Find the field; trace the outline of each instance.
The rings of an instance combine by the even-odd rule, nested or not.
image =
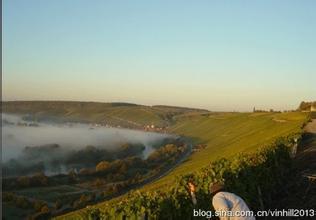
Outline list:
[[[178,116],[174,125],[170,127],[169,131],[180,135],[184,135],[193,138],[195,144],[205,144],[206,148],[192,154],[190,158],[177,167],[166,176],[155,182],[147,185],[139,190],[141,191],[153,191],[160,189],[166,188],[172,184],[176,176],[190,173],[208,165],[210,162],[222,157],[228,158],[242,152],[252,152],[273,142],[276,138],[284,136],[294,132],[299,132],[307,116],[305,113],[293,112],[288,113],[213,113],[189,116]],[[60,217],[62,219],[75,218],[83,215],[81,210]],[[120,201],[122,197],[108,202],[113,203]],[[95,205],[102,208],[106,202]]]
[[[147,106],[125,103],[108,103],[84,102],[42,101],[21,101],[17,102],[3,102],[2,110],[3,112],[20,114],[28,114],[34,116],[39,119],[45,119],[69,121],[92,123],[99,123],[117,127],[118,126],[130,128],[136,128],[138,129],[148,125],[155,125],[155,127],[166,127],[171,123],[174,116],[187,113],[199,113],[208,112],[205,110],[195,109],[163,106]]]
[[[297,112],[289,113],[216,113],[202,116],[184,117],[178,118],[177,123],[169,131],[182,135],[193,137],[197,144],[205,144],[206,148],[193,154],[190,158],[178,167],[167,176],[152,184],[144,187],[148,189],[170,184],[174,176],[191,172],[207,165],[212,161],[222,157],[230,157],[241,152],[249,152],[254,151],[260,147],[267,145],[277,138],[300,130],[303,122],[306,118],[306,114]]]
[[[152,191],[170,186],[175,179],[175,176],[187,174],[206,166],[211,162],[223,157],[228,158],[242,152],[253,152],[273,142],[276,138],[300,131],[307,117],[307,113],[297,112],[291,112],[281,113],[275,112],[241,113],[224,113],[210,112],[205,110],[163,106],[144,106],[131,104],[117,103],[53,102],[8,102],[3,105],[3,112],[22,114],[30,114],[37,118],[51,117],[52,119],[61,118],[65,121],[74,121],[92,123],[104,123],[109,125],[139,129],[143,129],[148,125],[155,125],[156,128],[161,127],[166,132],[188,137],[192,140],[193,146],[202,146],[200,149],[197,147],[189,158],[165,176],[154,182],[146,185],[139,190],[141,191]],[[82,215],[82,211],[78,210],[67,214],[60,218],[73,219]],[[97,204],[95,207],[102,207],[106,202],[114,203],[124,197],[124,196],[115,199]]]

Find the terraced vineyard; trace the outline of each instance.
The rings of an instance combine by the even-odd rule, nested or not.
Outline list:
[[[195,144],[205,144],[205,148],[195,153],[186,161],[180,166],[173,170],[169,175],[154,183],[145,187],[146,189],[159,188],[163,185],[168,185],[172,183],[174,176],[188,173],[199,169],[207,165],[211,161],[224,157],[228,158],[241,152],[253,152],[261,147],[269,144],[279,137],[285,136],[291,133],[299,131],[306,118],[306,114],[297,112],[289,113],[223,113],[185,117],[179,118],[174,126],[169,131],[191,137],[195,140]],[[279,122],[275,119],[283,119],[283,122]]]
[[[174,123],[169,127],[168,132],[174,133],[192,138],[196,145],[203,145],[202,149],[198,150],[194,153],[184,162],[166,176],[153,183],[147,185],[139,190],[142,192],[152,192],[158,189],[162,191],[166,190],[175,183],[176,176],[185,175],[198,171],[209,165],[209,163],[223,157],[227,158],[231,158],[235,155],[241,152],[245,152],[249,153],[254,152],[263,147],[272,144],[276,139],[300,132],[303,125],[306,122],[307,114],[298,112],[280,113],[203,113],[197,114],[180,114],[174,117]],[[122,196],[113,200],[98,204],[89,208],[89,210],[101,210],[109,204],[115,204],[125,200],[126,196]],[[60,217],[57,219],[75,219],[79,217],[86,218],[87,209],[83,209]]]
[[[157,128],[163,128],[160,131],[172,133],[192,139],[194,149],[192,155],[186,160],[175,168],[165,176],[139,189],[139,191],[107,201],[58,217],[57,219],[85,219],[90,216],[91,212],[108,212],[108,207],[119,204],[123,204],[132,209],[137,208],[126,203],[127,199],[129,200],[139,193],[141,199],[137,200],[139,202],[153,201],[152,199],[146,200],[146,194],[157,199],[152,193],[157,192],[162,192],[165,196],[170,190],[171,186],[179,185],[183,189],[183,182],[187,176],[193,173],[196,178],[200,175],[209,175],[209,172],[202,171],[208,167],[210,163],[221,164],[220,158],[227,158],[230,160],[235,157],[238,153],[256,153],[260,149],[266,146],[271,146],[279,137],[286,137],[291,134],[299,134],[308,117],[308,113],[296,112],[278,113],[274,112],[248,113],[222,113],[210,112],[205,110],[164,106],[145,106],[122,103],[96,103],[74,102],[5,102],[2,107],[4,112],[20,114],[28,114],[29,117],[34,117],[40,120],[44,119],[70,121],[90,123],[98,123],[102,125],[106,125],[124,127],[135,129],[145,129],[149,125],[153,125]],[[138,204],[140,209],[145,208],[140,204]],[[124,215],[125,211],[120,214]],[[131,209],[127,212],[131,213]]]

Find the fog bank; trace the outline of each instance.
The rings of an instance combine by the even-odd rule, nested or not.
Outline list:
[[[145,132],[133,130],[117,128],[113,128],[93,126],[86,124],[76,124],[72,123],[58,124],[38,123],[40,122],[25,121],[22,116],[7,114],[2,114],[2,161],[4,162],[21,157],[27,146],[30,147],[35,147],[56,144],[64,151],[78,150],[83,149],[87,146],[93,146],[97,148],[108,149],[110,150],[124,143],[141,143],[146,147],[143,152],[145,158],[153,151],[152,145],[156,142],[172,136],[171,135],[149,132]],[[55,155],[47,155],[53,157]]]

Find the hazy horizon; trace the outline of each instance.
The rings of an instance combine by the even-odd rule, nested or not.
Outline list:
[[[199,108],[217,111],[251,111],[254,107],[261,109],[289,110],[296,109],[301,101],[316,101],[316,53],[316,2],[311,0],[299,1],[237,1],[231,2],[202,0],[193,2],[173,1],[100,1],[89,2],[81,0],[61,1],[19,0],[13,1],[3,0],[3,45],[2,99],[9,102],[14,100],[125,102],[146,105],[167,105]]]
[[[120,103],[133,104],[143,106],[150,106],[148,107],[155,106],[160,106],[158,105],[164,106],[188,108],[198,109],[211,111],[218,112],[253,112],[253,109],[259,110],[263,110],[268,111],[272,109],[275,111],[286,111],[297,110],[299,106],[299,105],[302,101],[307,102],[315,102],[315,100],[302,100],[296,105],[292,105],[295,107],[287,109],[285,108],[279,109],[275,109],[267,107],[268,108],[259,108],[258,106],[254,106],[250,109],[242,110],[233,110],[227,109],[223,110],[219,109],[216,110],[216,108],[214,109],[204,108],[196,106],[192,106],[174,105],[169,105],[161,103],[154,104],[150,105],[151,104],[138,103],[115,101],[110,102],[102,101],[84,100],[86,101],[78,100],[57,100],[53,99],[49,100],[44,100],[38,99],[40,100],[2,100],[2,102],[77,102],[106,103]]]

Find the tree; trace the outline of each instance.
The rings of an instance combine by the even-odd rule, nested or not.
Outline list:
[[[19,185],[20,186],[24,187],[28,187],[30,184],[30,178],[26,176],[22,176],[18,178],[17,181]]]
[[[107,182],[103,179],[97,178],[97,179],[93,181],[92,185],[96,187],[100,187],[106,184]]]
[[[91,170],[87,168],[82,168],[81,170],[80,168],[79,174],[82,175],[88,175],[94,172],[92,171],[94,170]]]
[[[69,183],[72,183],[76,181],[77,174],[76,173],[74,169],[71,169],[68,173],[68,179]]]
[[[54,205],[55,210],[60,210],[58,209],[62,208],[62,204],[60,200],[58,199],[57,199]]]
[[[304,111],[305,111],[308,110],[306,111],[310,110],[310,109],[312,102],[305,102],[303,101],[300,103],[299,110]]]
[[[96,169],[97,172],[104,171],[108,169],[109,167],[110,169],[110,163],[107,161],[101,161],[101,162],[97,164]]]
[[[17,207],[25,209],[27,209],[31,207],[31,204],[29,200],[24,197],[21,197],[21,196],[17,198],[15,202]]]
[[[47,213],[50,212],[50,211],[47,205],[44,205],[41,209],[42,214],[43,213]]]
[[[48,185],[48,177],[42,172],[38,172],[40,173],[37,173],[31,177],[32,186],[33,185],[45,186]]]
[[[42,207],[44,207],[46,205],[47,206],[45,202],[38,200],[37,200],[33,203],[33,207],[37,212],[41,211]]]

